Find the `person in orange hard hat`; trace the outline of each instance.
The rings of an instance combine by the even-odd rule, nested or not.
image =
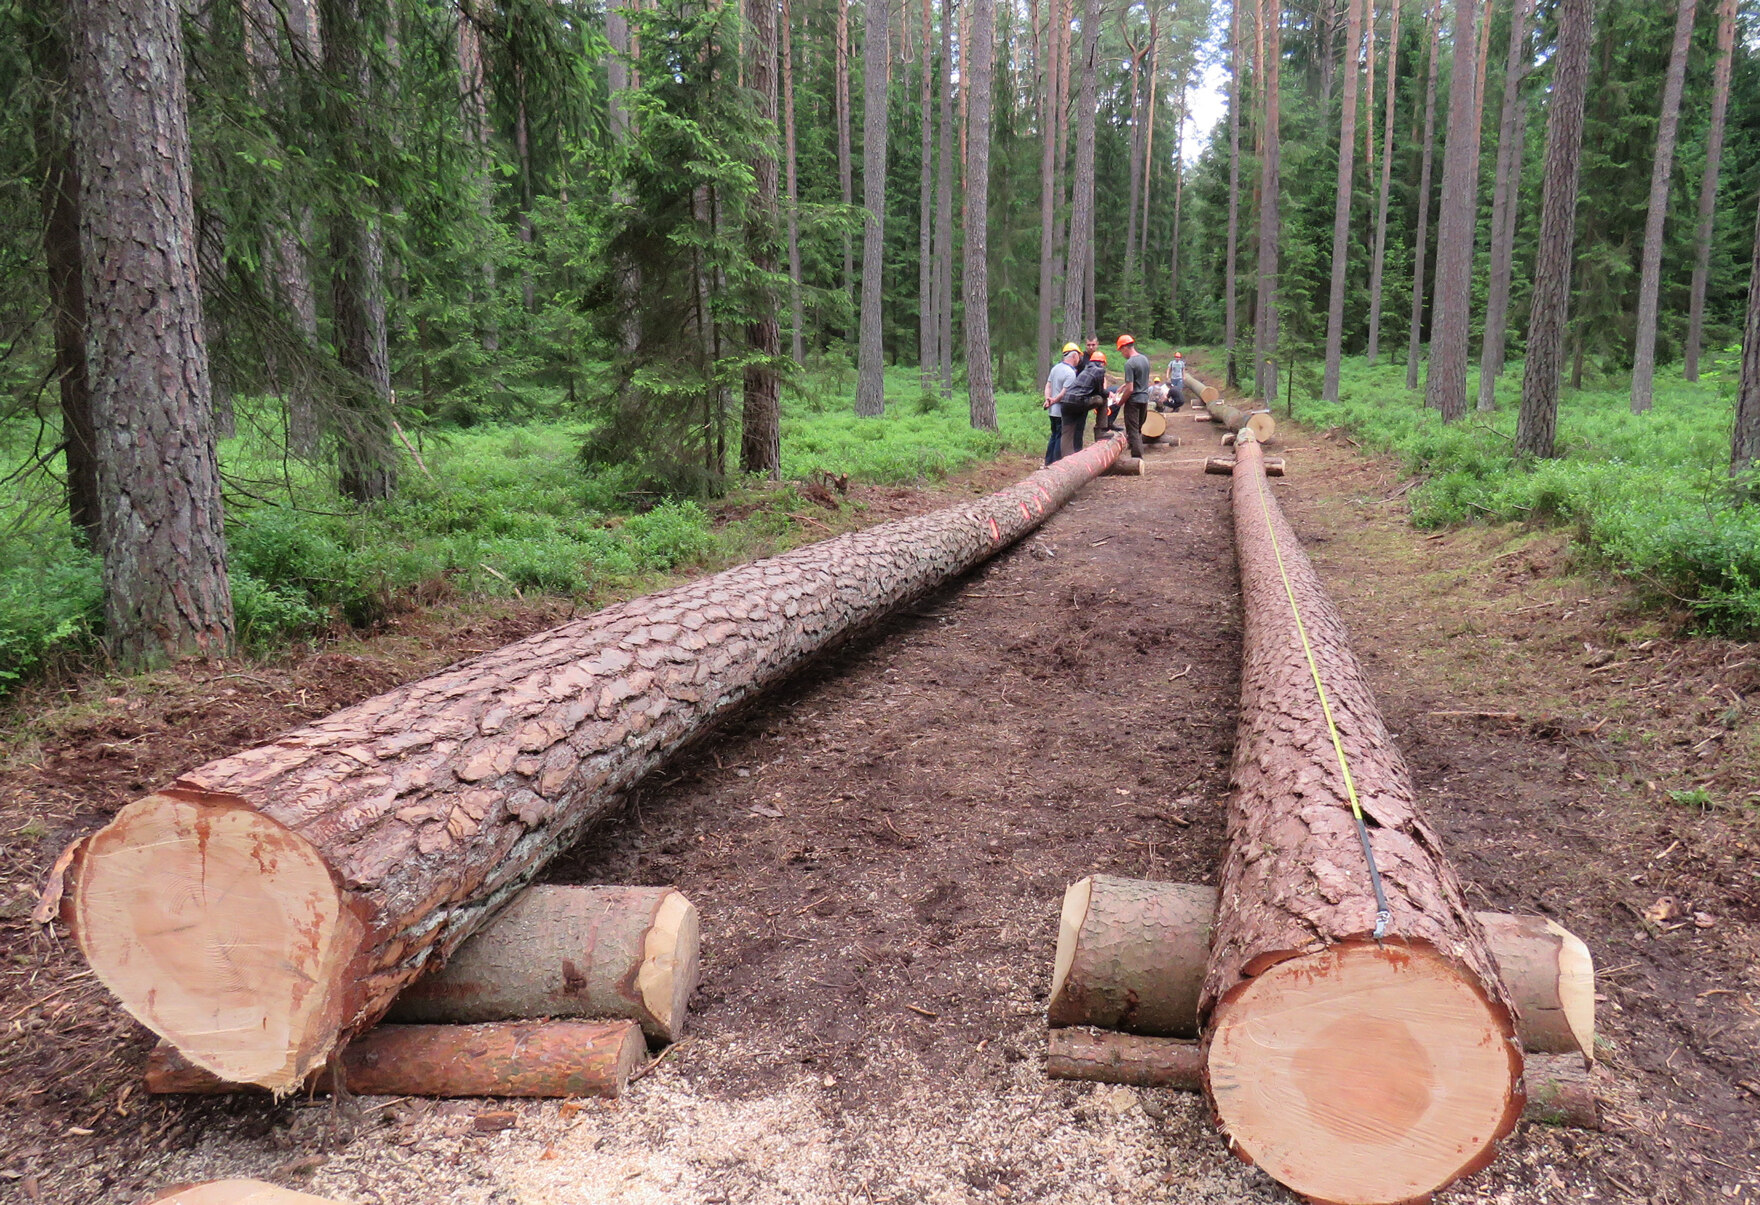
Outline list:
[[[1185,403],[1184,385],[1185,363],[1182,351],[1175,351],[1168,367],[1167,373],[1168,399],[1172,410],[1179,411]]]
[[[1143,456],[1142,424],[1147,412],[1151,367],[1147,357],[1136,349],[1133,335],[1128,334],[1118,336],[1117,345],[1121,353],[1127,357],[1124,369],[1124,381],[1118,392],[1118,402],[1124,416],[1124,428],[1131,455],[1139,458]]]
[[[1087,365],[1078,372],[1075,382],[1063,394],[1062,455],[1069,456],[1081,450],[1088,412],[1093,409],[1103,412],[1106,402],[1106,355],[1096,348],[1091,352]],[[1098,426],[1095,435],[1098,440],[1100,432]]]

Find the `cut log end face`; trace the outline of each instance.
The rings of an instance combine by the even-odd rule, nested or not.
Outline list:
[[[131,805],[91,839],[79,868],[73,921],[88,961],[101,980],[139,1021],[172,1040],[190,1061],[228,1080],[284,1091],[298,1084],[310,1068],[323,1061],[342,1005],[330,990],[357,949],[361,930],[326,865],[309,843],[256,811],[229,804],[155,794]]]
[[[1319,953],[1286,960],[1235,988],[1216,1009],[1206,1056],[1206,1073],[1221,1122],[1238,1153],[1291,1189],[1315,1201],[1375,1205],[1419,1199],[1484,1165],[1521,1113],[1521,1061],[1510,1020],[1467,974],[1429,948],[1347,941]]]

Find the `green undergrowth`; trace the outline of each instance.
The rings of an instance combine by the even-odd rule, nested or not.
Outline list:
[[[1296,398],[1295,418],[1313,427],[1341,427],[1370,449],[1394,453],[1422,483],[1410,493],[1414,523],[1433,528],[1472,522],[1521,522],[1569,527],[1579,547],[1597,562],[1635,580],[1659,598],[1687,605],[1707,631],[1741,635],[1760,631],[1760,506],[1740,505],[1728,474],[1735,363],[1725,360],[1692,385],[1680,380],[1677,367],[1659,374],[1652,411],[1632,415],[1627,384],[1617,378],[1605,387],[1564,391],[1559,410],[1556,459],[1534,462],[1515,455],[1514,435],[1522,366],[1513,363],[1498,384],[1498,410],[1446,424],[1404,385],[1404,365],[1345,367],[1339,404]],[[1469,379],[1469,398],[1477,396],[1477,373]]]
[[[885,417],[855,418],[852,375],[821,374],[784,394],[783,486],[736,480],[722,499],[660,498],[634,469],[589,467],[579,457],[588,426],[558,419],[411,432],[426,471],[405,455],[394,500],[354,509],[321,477],[282,456],[270,405],[238,400],[239,434],[220,445],[226,488],[229,569],[239,635],[246,649],[262,653],[341,628],[368,628],[400,605],[441,599],[546,594],[593,602],[642,592],[673,580],[776,551],[824,533],[789,521],[788,514],[811,508],[795,487],[819,471],[871,484],[931,484],[1009,451],[1043,447],[1044,411],[1025,393],[998,397],[1000,432],[972,431],[963,388],[951,400],[924,394],[914,369],[889,371]],[[96,655],[104,617],[97,557],[70,541],[54,476],[39,473],[9,514],[11,529],[0,537],[0,695],[54,665],[82,665]],[[0,451],[15,466],[32,454],[29,447]]]

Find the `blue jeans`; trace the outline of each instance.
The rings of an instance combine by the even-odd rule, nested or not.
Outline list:
[[[1044,463],[1048,466],[1061,458],[1061,442],[1062,420],[1059,415],[1049,415],[1050,435]]]

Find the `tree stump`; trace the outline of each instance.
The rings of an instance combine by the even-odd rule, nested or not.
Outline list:
[[[89,963],[126,1009],[194,1063],[227,1080],[290,1091],[342,1041],[369,1028],[434,958],[442,961],[591,825],[616,811],[627,788],[726,715],[826,649],[1011,544],[1114,462],[1123,444],[1108,439],[977,502],[840,536],[600,611],[356,705],[259,747],[200,767],[126,809],[84,843],[67,871],[73,931]]]

